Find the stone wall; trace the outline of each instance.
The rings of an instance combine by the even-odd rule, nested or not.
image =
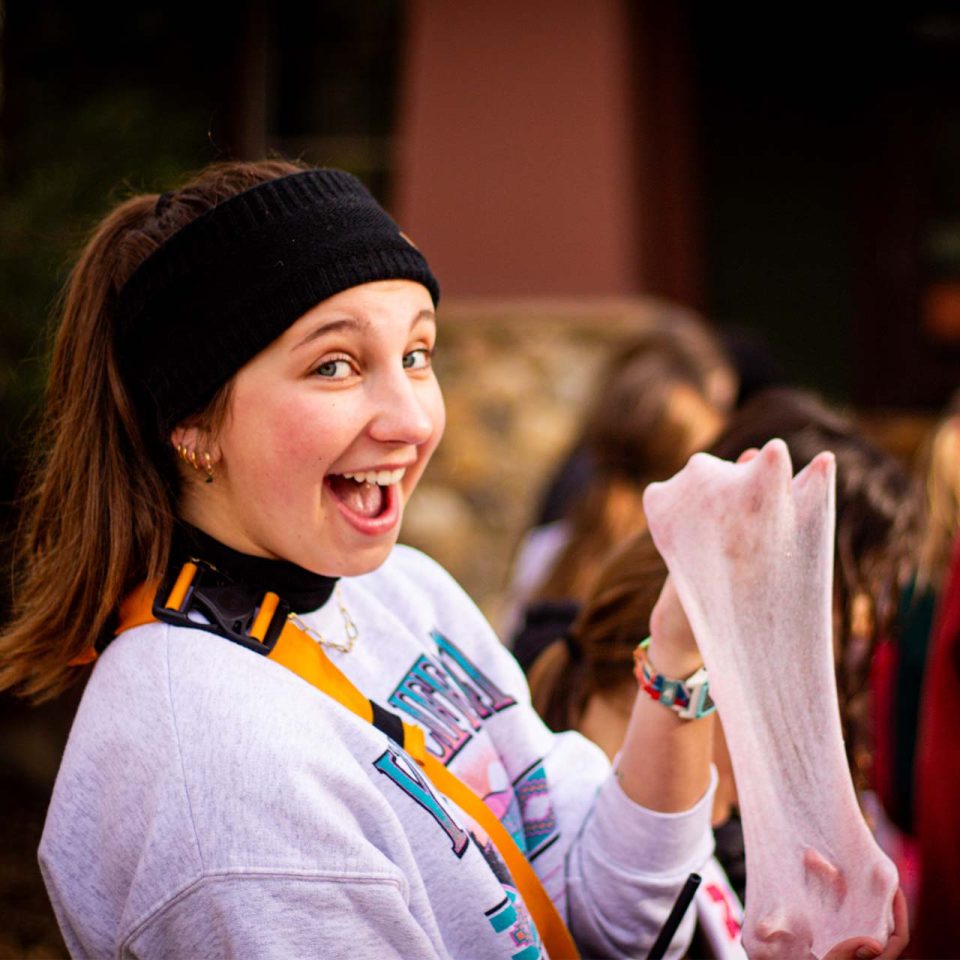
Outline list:
[[[435,367],[447,401],[447,433],[407,510],[401,539],[431,554],[457,578],[495,624],[501,615],[504,589],[515,547],[534,515],[543,484],[573,439],[586,401],[604,387],[599,381],[601,366],[611,350],[658,319],[693,316],[688,311],[652,298],[570,300],[527,299],[507,300],[478,298],[442,301]]]

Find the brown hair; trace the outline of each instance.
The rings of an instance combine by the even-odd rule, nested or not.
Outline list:
[[[942,589],[952,550],[960,525],[960,390],[952,398],[919,455],[919,468],[924,479],[927,497],[925,525],[919,553],[917,585],[937,591]]]
[[[568,639],[555,642],[545,649],[530,668],[529,681],[534,706],[550,728],[559,731],[577,727],[588,699],[594,694],[611,692],[626,683],[632,683],[632,651],[649,633],[650,616],[667,575],[667,568],[655,547],[648,531],[644,530],[628,540],[610,555],[592,592],[573,625]]]
[[[136,195],[120,203],[97,225],[80,255],[57,304],[58,321],[35,465],[27,479],[13,571],[13,617],[0,636],[0,687],[39,701],[58,694],[83,672],[67,664],[109,631],[121,598],[135,583],[160,576],[167,562],[179,490],[174,454],[168,447],[159,450],[142,423],[119,371],[114,349],[116,297],[129,276],[159,245],[206,210],[251,187],[304,168],[281,159],[254,163],[232,162],[210,165],[174,193]],[[194,420],[214,430],[227,410],[229,383]]]
[[[708,378],[723,364],[722,354],[705,327],[683,327],[683,336],[667,327],[657,328],[623,347],[612,358],[599,381],[601,387],[596,400],[586,415],[578,443],[588,458],[592,470],[587,489],[569,513],[570,536],[534,599],[586,599],[601,565],[612,548],[643,527],[642,495],[647,483],[668,478],[682,467],[689,455],[713,438],[722,417],[708,399]]]

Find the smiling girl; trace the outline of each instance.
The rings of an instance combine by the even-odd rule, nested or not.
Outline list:
[[[443,570],[415,550],[396,546],[403,510],[442,435],[445,411],[431,364],[439,287],[425,259],[354,177],[277,162],[214,165],[175,192],[133,197],[110,212],[94,233],[67,283],[51,370],[44,435],[19,553],[16,615],[0,642],[0,685],[39,699],[56,694],[96,660],[67,744],[39,851],[43,875],[67,945],[74,956],[453,957],[625,956],[647,953],[685,880],[710,854],[712,720],[639,696],[615,774],[600,751],[575,733],[551,735],[533,713],[522,674],[472,603]],[[649,658],[667,677],[687,678],[703,665],[682,610],[668,585],[654,614]],[[679,956],[691,934],[688,916],[669,949]]]

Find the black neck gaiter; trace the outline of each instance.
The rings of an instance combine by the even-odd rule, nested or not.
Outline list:
[[[190,524],[179,522],[175,526],[169,567],[175,568],[192,559],[203,560],[237,583],[254,588],[258,591],[272,591],[288,603],[293,612],[303,614],[317,609],[325,604],[332,594],[338,578],[316,574],[287,561],[254,556],[234,550]]]

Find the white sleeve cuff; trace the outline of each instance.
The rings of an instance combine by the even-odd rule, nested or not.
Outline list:
[[[612,774],[600,788],[593,810],[594,840],[619,867],[632,873],[648,875],[673,875],[686,874],[699,868],[713,851],[713,836],[710,822],[713,798],[717,784],[717,770],[711,765],[710,782],[703,796],[688,810],[671,813],[653,811],[634,802],[625,794],[616,776]]]

